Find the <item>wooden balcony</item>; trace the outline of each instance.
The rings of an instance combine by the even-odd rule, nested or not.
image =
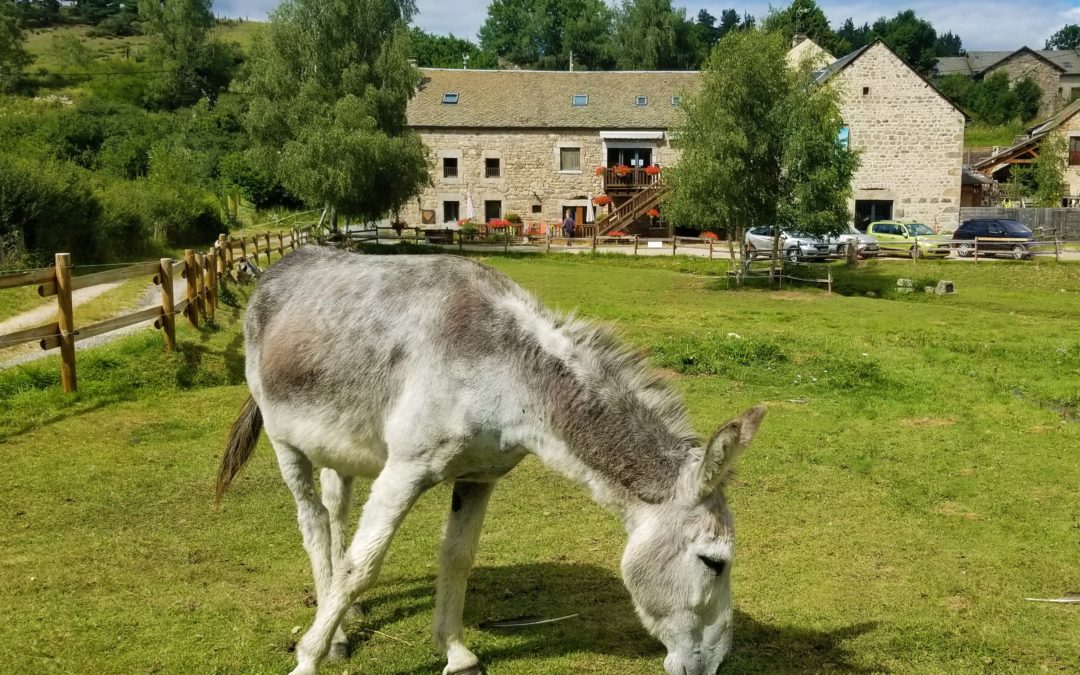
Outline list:
[[[634,168],[624,175],[620,175],[612,168],[606,167],[603,174],[604,192],[610,195],[629,195],[656,184],[660,179],[660,173],[649,174],[645,168]]]

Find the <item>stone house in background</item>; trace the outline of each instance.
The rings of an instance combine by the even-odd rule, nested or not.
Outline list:
[[[408,224],[438,226],[465,218],[470,197],[477,223],[518,213],[525,223],[557,223],[569,209],[580,226],[593,222],[603,209],[589,209],[590,199],[608,193],[617,207],[657,184],[657,176],[646,167],[671,165],[676,159],[669,132],[675,123],[680,98],[698,84],[697,72],[612,72],[426,69],[421,69],[422,84],[407,108],[408,121],[431,151],[433,185],[401,214]],[[617,177],[612,171],[615,166],[629,167],[630,173]],[[638,216],[650,207],[638,209]]]
[[[598,231],[616,228],[641,232],[651,221],[644,215],[663,198],[663,183],[655,168],[669,166],[679,159],[669,132],[676,123],[679,98],[693,92],[700,82],[698,72],[588,72],[421,69],[422,83],[408,107],[408,121],[431,151],[433,184],[399,215],[409,224],[436,228],[465,218],[470,198],[477,223],[518,213],[526,224],[554,224],[570,209],[578,224],[590,224],[589,201],[603,193],[612,199],[611,216]],[[965,115],[883,43],[878,40],[814,73],[819,82],[832,82],[840,88],[845,126],[840,140],[862,151],[862,164],[854,178],[851,211],[860,227],[876,219],[907,218],[949,229],[958,225]],[[805,41],[795,50],[817,53]],[[578,231],[586,237],[597,229],[587,226]]]
[[[833,82],[840,90],[842,116],[846,126],[841,138],[861,152],[861,163],[853,179],[852,209],[856,227],[861,229],[874,220],[896,219],[913,220],[948,230],[958,226],[961,191],[965,114],[879,39],[834,62],[817,75],[817,82]]]
[[[981,79],[999,72],[1004,72],[1012,83],[1029,76],[1039,85],[1043,93],[1039,113],[1040,118],[1049,117],[1080,95],[1080,55],[1071,50],[1033,50],[1026,46],[1014,51],[980,51],[970,52],[964,56],[940,58],[936,66],[936,75],[962,74],[974,78]]]
[[[788,63],[793,67],[797,67],[807,60],[813,68],[823,68],[836,60],[834,56],[805,35],[798,34],[793,37],[792,47],[787,54]]]

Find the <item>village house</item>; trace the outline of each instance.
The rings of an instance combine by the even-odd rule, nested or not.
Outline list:
[[[663,169],[679,159],[671,137],[681,98],[693,92],[700,78],[697,72],[628,72],[488,71],[457,69],[421,69],[423,82],[408,108],[408,121],[431,151],[433,184],[399,215],[410,224],[437,228],[471,216],[480,223],[519,214],[528,228],[550,227],[570,211],[584,236],[613,230],[644,231],[654,220],[646,215],[663,201]],[[851,208],[857,226],[888,218],[913,219],[950,230],[958,224],[965,115],[883,43],[878,40],[814,73],[819,82],[831,82],[840,88],[845,126],[840,140],[861,151],[861,165],[853,181]],[[814,58],[824,51],[806,39],[795,48]],[[611,204],[596,208],[594,199],[603,195]]]
[[[974,51],[958,57],[944,57],[937,60],[936,71],[937,76],[960,74],[979,80],[999,72],[1006,73],[1011,83],[1029,77],[1038,84],[1043,93],[1039,113],[1040,117],[1049,117],[1080,95],[1080,58],[1074,50],[1034,50],[1025,46],[1013,51]]]

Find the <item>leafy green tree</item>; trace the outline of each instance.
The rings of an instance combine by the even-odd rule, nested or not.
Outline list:
[[[452,68],[460,68],[467,63],[468,68],[489,69],[498,68],[498,58],[494,53],[482,50],[473,42],[450,35],[437,35],[428,33],[417,27],[410,29],[410,40],[409,53],[419,67]]]
[[[880,18],[872,25],[872,35],[884,40],[899,56],[905,60],[916,70],[924,74],[932,73],[937,60],[935,54],[937,39],[936,31],[929,22],[918,17],[913,10],[904,10],[892,18]]]
[[[935,51],[934,55],[937,57],[954,57],[966,55],[960,36],[949,31],[938,36],[935,46]]]
[[[32,62],[32,58],[25,47],[25,34],[22,28],[20,15],[15,6],[8,2],[0,2],[0,91],[9,91],[15,87],[21,79],[25,68]]]
[[[871,38],[871,30],[869,24],[864,23],[862,26],[855,26],[852,19],[848,18],[837,31],[838,38],[843,41],[848,52],[856,50],[864,46],[870,42]],[[836,53],[835,56],[840,56],[840,53]]]
[[[1006,124],[1018,116],[1019,102],[1016,94],[1010,86],[1008,76],[1002,72],[998,72],[986,77],[977,87],[972,96],[971,106],[976,117],[987,124],[996,125]]]
[[[269,23],[252,47],[252,61],[259,66],[250,69],[241,90],[250,97],[246,123],[254,145],[254,160],[272,169],[286,189],[310,206],[330,206],[343,215],[372,221],[400,208],[430,181],[426,151],[418,135],[407,128],[406,105],[419,84],[419,72],[408,64],[408,24],[416,8],[410,0],[285,0],[274,12]]]
[[[1034,182],[1036,186],[1032,196],[1036,206],[1041,207],[1061,207],[1061,199],[1067,192],[1068,188],[1065,178],[1065,172],[1067,168],[1067,143],[1064,137],[1055,133],[1049,133],[1040,144],[1038,156],[1032,166]]]
[[[151,70],[160,71],[150,86],[150,103],[156,107],[173,108],[192,104],[201,98],[213,99],[227,87],[240,61],[239,48],[210,38],[210,29],[216,24],[211,9],[211,0],[139,0],[139,10],[143,31],[152,37],[149,62]]]
[[[1080,25],[1074,24],[1068,24],[1052,35],[1045,43],[1045,49],[1070,50],[1075,50],[1080,49]]]
[[[1035,119],[1038,115],[1043,94],[1041,87],[1030,77],[1025,77],[1011,85],[1016,99],[1016,112],[1020,119],[1025,122]]]
[[[979,82],[964,74],[954,73],[937,79],[936,83],[940,91],[954,103],[969,114],[973,114],[974,102],[975,95],[979,87]]]
[[[517,66],[541,69],[568,69],[572,52],[575,67],[596,70],[610,68],[613,63],[611,41],[614,14],[602,0],[495,0],[489,5],[487,19],[479,31],[480,47]]]
[[[828,85],[808,87],[809,73],[789,68],[786,58],[788,44],[780,35],[759,31],[737,31],[725,36],[713,51],[703,70],[700,89],[684,100],[676,137],[683,154],[678,165],[667,171],[672,190],[664,207],[668,216],[680,224],[699,229],[722,227],[731,240],[741,240],[746,230],[758,226],[794,227],[817,234],[838,233],[851,221],[847,206],[852,176],[858,164],[858,156],[837,140],[843,125],[837,90]],[[736,255],[734,245],[729,249],[734,264]]]
[[[720,18],[720,22],[717,33],[717,41],[732,31],[741,27],[741,18],[737,11],[733,9],[726,9],[721,12]]]
[[[616,61],[618,69],[635,70],[673,70],[692,69],[698,67],[700,51],[694,39],[693,25],[686,17],[685,9],[673,7],[671,0],[625,0],[618,12],[615,40],[617,54]]]
[[[14,0],[14,4],[21,16],[24,25],[36,28],[47,27],[59,22],[60,16],[60,0]]]
[[[796,0],[782,10],[771,12],[763,21],[762,28],[768,31],[776,32],[782,36],[787,44],[791,45],[795,34],[805,35],[826,50],[836,55],[846,53],[848,48],[831,28],[824,13],[814,0]]]

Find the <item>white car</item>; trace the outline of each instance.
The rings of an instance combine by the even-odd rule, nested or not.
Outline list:
[[[842,252],[846,244],[826,238],[790,230],[781,230],[779,246],[781,255],[790,262],[799,262],[810,259],[819,259]],[[747,231],[744,239],[744,253],[747,258],[767,257],[771,254],[775,231],[775,227],[758,227]]]
[[[861,232],[852,226],[849,226],[847,231],[836,236],[836,241],[843,245],[853,243],[856,245],[858,257],[863,258],[875,257],[879,255],[881,251],[878,242],[873,236]],[[843,247],[837,252],[844,254]]]

